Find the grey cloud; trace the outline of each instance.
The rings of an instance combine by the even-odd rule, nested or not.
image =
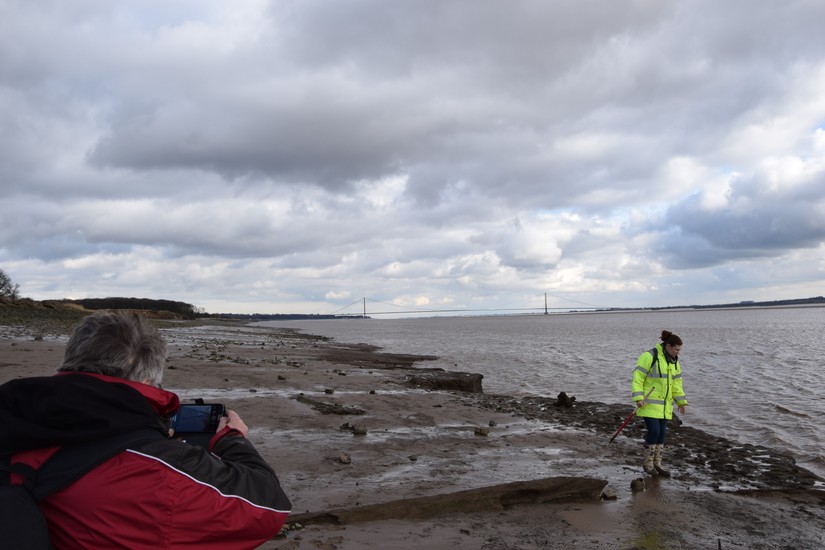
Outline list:
[[[825,198],[822,194],[823,182],[819,180],[789,187],[782,191],[771,192],[769,184],[756,178],[738,182],[731,190],[728,206],[722,209],[711,209],[701,206],[699,195],[691,195],[670,209],[665,223],[679,229],[679,235],[667,237],[661,244],[662,251],[673,256],[679,264],[689,267],[714,265],[740,258],[771,257],[782,254],[790,248],[814,248],[825,242]]]
[[[633,30],[640,31],[653,24],[667,8],[663,3],[625,1],[606,3],[595,1],[551,3],[531,1],[515,5],[487,0],[474,1],[470,4],[461,0],[435,1],[410,0],[388,3],[377,0],[367,0],[343,4],[315,1],[290,4],[291,10],[282,9],[283,4],[273,4],[273,16],[286,19],[282,30],[287,36],[288,50],[301,66],[321,66],[353,63],[364,71],[374,70],[387,75],[404,75],[429,67],[451,66],[460,70],[468,65],[506,72],[512,76],[523,74],[533,80],[538,72],[557,73],[560,68],[574,66],[588,51],[592,42]],[[488,84],[506,84],[501,80],[491,79]]]
[[[537,3],[527,5],[524,12],[496,3],[475,4],[472,11],[463,3],[435,3],[429,6],[440,13],[432,14],[419,5],[363,2],[349,5],[339,13],[328,4],[308,3],[293,7],[293,17],[277,31],[287,35],[270,46],[275,57],[298,54],[302,66],[312,66],[311,59],[300,58],[301,51],[327,61],[303,82],[280,81],[275,87],[261,88],[265,74],[236,74],[239,89],[259,88],[252,97],[247,94],[213,97],[207,88],[171,90],[171,95],[148,103],[126,95],[114,114],[112,128],[90,156],[98,164],[133,168],[194,168],[217,171],[230,178],[245,173],[264,174],[277,180],[310,182],[336,189],[353,179],[384,176],[403,171],[410,173],[420,197],[433,193],[416,185],[430,180],[417,174],[433,164],[441,174],[434,183],[439,186],[457,176],[494,193],[506,180],[517,184],[544,180],[553,167],[509,153],[520,143],[528,150],[551,136],[535,131],[560,116],[551,103],[537,121],[534,108],[512,109],[522,101],[534,104],[542,98],[519,89],[510,71],[520,71],[530,83],[524,90],[545,88],[541,81],[555,78],[593,48],[591,41],[602,35],[625,31],[630,21],[654,23],[655,17],[631,3],[606,14],[603,6],[596,17],[584,21]],[[399,82],[371,72],[386,52],[429,57],[429,63],[417,65]],[[502,163],[507,174],[495,179],[483,177]],[[532,141],[514,141],[513,127]],[[489,123],[497,119],[505,123],[500,129]],[[359,81],[355,88],[347,90],[356,76]],[[396,32],[400,24],[409,34]],[[393,57],[392,66],[404,65]],[[546,65],[555,59],[562,66]],[[467,56],[465,66],[456,59]]]

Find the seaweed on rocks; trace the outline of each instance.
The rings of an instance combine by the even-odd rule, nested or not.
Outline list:
[[[696,476],[707,477],[711,486],[719,489],[730,487],[770,490],[790,490],[810,488],[823,480],[808,470],[797,465],[795,459],[788,453],[760,445],[738,443],[683,424],[675,415],[668,428],[667,451],[670,460],[689,465]],[[605,433],[605,444],[628,414],[628,405],[577,401],[573,402],[571,407],[556,407],[557,399],[538,396],[518,397],[486,394],[469,394],[468,398],[475,399],[478,405],[486,409],[513,414],[526,418]],[[643,421],[635,417],[619,435],[642,442],[645,430]]]

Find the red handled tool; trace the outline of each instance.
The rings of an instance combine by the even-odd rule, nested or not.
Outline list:
[[[638,408],[634,408],[634,409],[613,435],[608,443],[612,443],[612,442],[619,434],[629,422],[635,415]],[[644,400],[646,400],[652,392],[654,388],[651,388],[649,392],[645,395]]]

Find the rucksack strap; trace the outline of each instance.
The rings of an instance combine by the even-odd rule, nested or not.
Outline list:
[[[19,463],[9,463],[8,470],[26,476],[25,484],[38,501],[55,492],[67,487],[104,462],[130,447],[137,444],[167,438],[163,433],[156,429],[147,428],[87,442],[63,446],[44,462],[36,471],[27,465]]]

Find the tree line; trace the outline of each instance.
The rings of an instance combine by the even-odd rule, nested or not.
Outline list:
[[[194,319],[203,315],[202,311],[193,305],[183,302],[161,299],[154,299],[127,297],[108,297],[106,298],[93,298],[69,300],[63,300],[63,302],[77,304],[89,310],[127,310],[160,311],[170,312],[184,319]]]

